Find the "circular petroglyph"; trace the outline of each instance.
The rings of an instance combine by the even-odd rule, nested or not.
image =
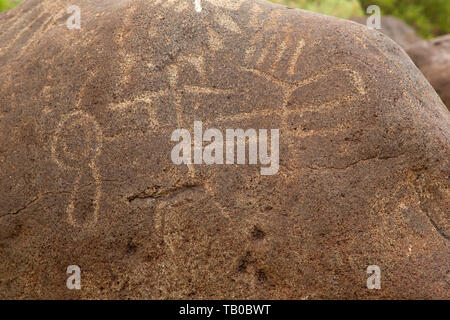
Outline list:
[[[68,222],[74,226],[83,226],[87,227],[95,225],[98,219],[99,201],[101,194],[101,186],[100,175],[95,163],[97,158],[101,151],[102,145],[102,132],[100,127],[93,117],[81,111],[76,111],[64,117],[58,125],[54,138],[52,149],[52,154],[54,159],[61,168],[78,172],[77,173],[73,189],[66,210]],[[85,190],[81,187],[84,185],[89,186],[95,186]]]

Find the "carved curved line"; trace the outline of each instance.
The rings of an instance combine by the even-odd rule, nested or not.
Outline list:
[[[58,124],[54,136],[53,142],[51,146],[51,150],[54,161],[61,167],[66,169],[75,170],[78,172],[71,195],[69,202],[66,208],[68,223],[75,227],[82,227],[75,220],[73,215],[74,211],[75,196],[80,190],[80,184],[82,173],[81,169],[73,167],[60,161],[57,154],[56,149],[61,131],[70,119],[77,116],[88,120],[94,126],[89,126],[94,129],[95,137],[89,137],[97,140],[98,145],[94,154],[88,165],[92,171],[92,175],[96,186],[95,190],[93,220],[83,225],[85,227],[94,227],[98,220],[98,214],[100,206],[100,199],[102,194],[101,189],[101,176],[98,169],[95,164],[96,160],[101,153],[103,137],[101,127],[93,117],[82,111],[75,111],[63,117],[61,121]]]

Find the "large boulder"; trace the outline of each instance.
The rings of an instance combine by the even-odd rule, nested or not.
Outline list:
[[[389,37],[406,50],[410,46],[421,40],[420,36],[417,33],[413,28],[403,21],[393,16],[381,16],[381,29],[377,30],[383,33]],[[367,21],[368,17],[358,17],[351,19],[354,21],[363,25],[367,25]]]
[[[450,298],[448,287],[449,259],[449,190],[450,114],[427,81],[400,48],[387,37],[358,24],[300,10],[292,10],[260,0],[203,0],[201,13],[194,9],[194,1],[102,0],[96,1],[80,0],[81,30],[66,27],[70,14],[65,13],[72,1],[52,0],[30,0],[0,16],[0,268],[0,298],[172,298],[205,299],[216,298],[307,299],[340,298]],[[204,129],[279,129],[279,169],[271,175],[261,175],[261,165],[175,164],[170,156],[177,143],[170,140],[176,128],[185,128],[192,134],[194,121],[202,121]],[[68,265],[78,265],[81,270],[81,290],[69,290],[66,285]],[[371,264],[381,268],[381,289],[368,290],[366,283]]]
[[[407,50],[407,52],[416,65],[419,67],[422,72],[432,85],[440,96],[445,104],[450,110],[450,35],[446,35],[434,39],[430,41],[421,41],[411,46]]]

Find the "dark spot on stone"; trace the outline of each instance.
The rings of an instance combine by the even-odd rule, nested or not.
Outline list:
[[[267,277],[264,271],[265,270],[259,269],[258,271],[257,269],[256,276],[259,282],[263,282],[262,283],[267,281]]]
[[[265,232],[261,230],[261,229],[256,226],[254,226],[254,227],[251,234],[252,234],[253,239],[258,240],[260,240],[264,238],[265,236]]]
[[[126,250],[127,253],[130,254],[134,254],[137,250],[137,245],[130,240],[127,245]]]
[[[249,258],[251,257],[251,254],[248,250],[246,254],[246,255],[239,260],[238,269],[239,272],[245,272],[247,268],[247,266],[249,262]]]

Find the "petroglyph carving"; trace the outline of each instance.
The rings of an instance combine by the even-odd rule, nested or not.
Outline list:
[[[281,110],[271,109],[260,110],[249,113],[243,113],[231,116],[220,117],[212,121],[217,122],[251,119],[260,116],[265,116],[282,115],[282,126],[287,126],[287,118],[294,115],[301,115],[306,112],[317,112],[324,113],[329,110],[354,100],[365,95],[364,82],[360,74],[356,71],[347,66],[343,65],[334,67],[322,73],[303,80],[292,82],[278,79],[270,74],[260,70],[241,67],[241,71],[253,73],[267,80],[280,87],[283,92],[283,98]],[[350,83],[358,92],[358,94],[343,95],[321,105],[305,105],[298,109],[288,109],[287,107],[294,91],[309,84],[325,79],[334,72],[341,72],[345,74],[349,77]],[[298,137],[298,133],[288,132],[285,134],[294,134]],[[312,134],[303,134],[303,136],[308,136]]]
[[[261,7],[256,3],[255,2],[250,10],[250,14],[251,14],[247,27],[255,26],[259,24],[258,23],[259,15],[264,12],[263,11]]]
[[[162,5],[164,8],[168,8],[171,7],[177,12],[181,12],[189,8],[189,3],[185,0],[164,0],[166,1],[162,1]],[[156,1],[159,2],[161,1]]]
[[[60,262],[76,259],[93,267],[82,297],[91,298],[169,299],[274,298],[281,299],[355,297],[368,298],[364,274],[367,265],[387,261],[398,267],[391,269],[392,290],[380,292],[386,298],[449,297],[442,287],[447,278],[448,227],[445,223],[448,194],[448,113],[436,94],[404,53],[391,41],[355,24],[297,10],[291,10],[259,0],[238,1],[202,0],[202,13],[196,13],[194,0],[137,0],[79,1],[85,23],[81,33],[67,31],[64,18],[46,23],[43,10],[55,17],[59,9],[49,8],[61,0],[28,1],[0,18],[0,44],[1,50],[0,105],[1,150],[0,211],[5,211],[0,239],[8,248],[0,251],[1,297],[67,297],[66,289],[58,278],[45,276],[62,270]],[[186,165],[175,166],[170,160],[170,133],[180,126],[190,131],[193,122],[201,120],[206,128],[228,129],[280,128],[280,171],[272,177],[261,177],[259,165],[199,165],[191,172]],[[243,33],[232,32],[215,20],[220,12],[230,17]],[[54,228],[56,217],[64,218]],[[308,281],[315,272],[318,281]],[[413,282],[403,275],[414,274]],[[61,259],[52,261],[56,251]]]
[[[143,94],[130,100],[110,105],[109,109],[117,111],[125,110],[129,108],[133,108],[137,102],[144,102],[149,106],[148,110],[149,114],[150,131],[157,128],[159,124],[157,117],[156,110],[153,106],[152,100],[156,98],[167,97],[173,95],[175,109],[177,116],[177,125],[179,128],[183,128],[181,97],[181,93],[202,95],[200,94],[207,94],[226,95],[233,94],[235,90],[190,85],[178,85],[178,79],[179,67],[176,65],[172,65],[168,67],[168,73],[170,88],[165,89],[154,92],[150,91]],[[205,71],[204,58],[200,56],[189,55],[180,57],[177,61],[188,63],[194,66],[201,76],[205,77]]]
[[[99,125],[93,117],[82,111],[76,111],[64,117],[57,126],[51,150],[53,158],[58,165],[65,170],[76,171],[76,176],[73,189],[66,210],[68,222],[73,226],[78,227],[93,227],[97,223],[101,194],[101,177],[98,169],[96,165],[96,161],[102,150],[102,131]],[[89,212],[77,212],[75,203],[80,201],[92,201],[92,208],[91,216],[84,216]],[[94,186],[94,194],[90,195],[84,193],[82,189],[82,184]],[[83,221],[79,222],[81,216],[83,216]],[[82,208],[86,208],[85,204]]]
[[[257,45],[263,41],[262,32],[257,32],[251,39],[245,53],[245,62],[250,63],[254,60],[254,65],[259,69],[266,61],[270,66],[269,71],[275,72],[281,59],[287,56],[288,63],[287,64],[287,69],[281,71],[291,76],[295,74],[295,68],[302,51],[306,44],[303,38],[297,41],[293,40],[289,34],[286,34],[282,40],[278,41],[278,35],[273,35],[265,46],[259,51],[256,50]]]
[[[207,33],[208,38],[208,42],[209,48],[213,51],[219,51],[224,49],[224,42],[223,40],[217,32],[213,29],[208,27],[208,35]]]
[[[180,12],[189,8],[192,7],[198,12],[202,12],[202,1],[200,0],[153,0],[154,5],[161,5],[165,8],[173,8],[175,11]],[[222,8],[224,9],[235,10],[239,9],[242,4],[245,0],[202,0],[208,2],[216,7]]]
[[[215,15],[215,21],[221,26],[232,32],[236,33],[240,33],[242,31],[241,30],[235,21],[229,16],[222,13],[219,13]]]
[[[214,6],[226,9],[232,10],[236,10],[240,8],[240,7],[244,2],[244,0],[205,0],[208,2],[214,5]]]
[[[205,60],[203,56],[188,55],[186,56],[182,56],[177,60],[183,63],[188,63],[195,67],[195,68],[200,74],[203,78],[205,75]]]
[[[290,58],[289,65],[288,73],[289,75],[293,75],[295,72],[295,67],[302,50],[305,45],[305,42],[302,38],[297,44],[294,55]]]

